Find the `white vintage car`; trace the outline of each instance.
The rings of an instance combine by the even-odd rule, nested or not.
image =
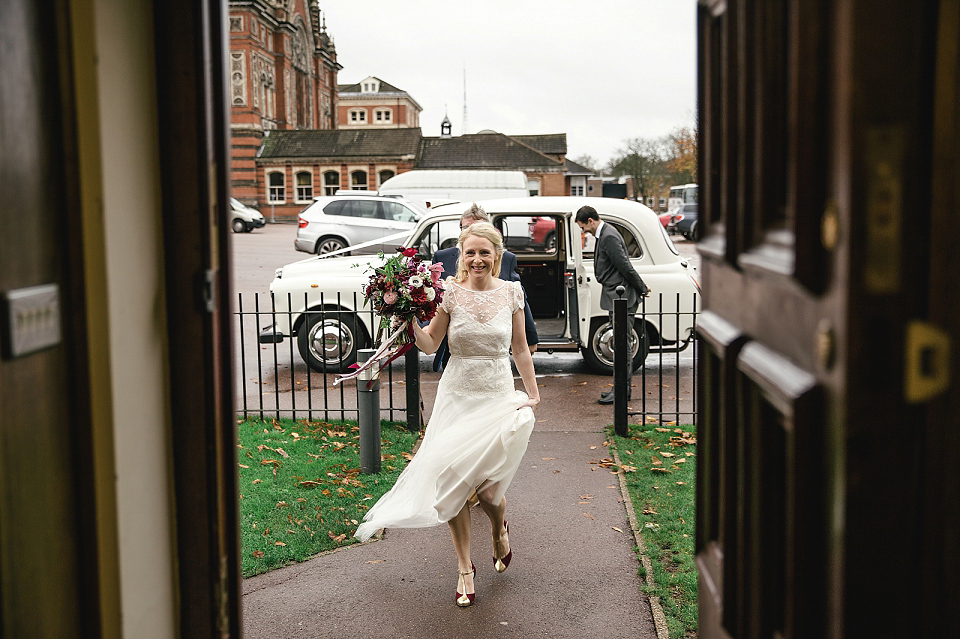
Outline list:
[[[609,374],[613,361],[613,334],[608,313],[600,308],[600,286],[593,274],[593,236],[583,236],[573,217],[581,206],[589,204],[622,234],[632,263],[652,292],[638,312],[630,343],[637,368],[651,350],[681,350],[691,343],[700,297],[695,268],[681,257],[652,210],[635,202],[608,198],[542,197],[491,200],[480,203],[503,234],[507,248],[517,255],[518,270],[537,324],[540,351],[580,351],[592,369]],[[378,256],[351,257],[328,254],[289,264],[278,270],[270,288],[274,301],[276,323],[262,330],[259,341],[274,344],[295,335],[301,356],[313,370],[342,372],[355,362],[358,349],[372,347],[379,320],[364,303],[361,290],[370,275],[369,263],[380,265]],[[428,263],[438,249],[454,245],[459,231],[459,217],[470,203],[455,203],[435,207],[406,237],[396,237],[396,246],[414,247]]]

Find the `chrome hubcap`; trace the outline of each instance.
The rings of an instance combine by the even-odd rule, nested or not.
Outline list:
[[[313,357],[327,364],[335,364],[341,362],[347,355],[353,351],[355,338],[353,332],[345,325],[334,319],[330,319],[315,324],[309,335],[308,343],[310,352]]]
[[[591,347],[598,360],[607,366],[613,367],[614,357],[614,337],[613,326],[611,322],[605,322],[595,333],[592,342]],[[638,353],[639,339],[635,329],[631,329],[628,335],[628,346],[631,359]]]

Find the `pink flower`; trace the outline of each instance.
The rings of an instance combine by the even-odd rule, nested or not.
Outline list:
[[[443,270],[443,265],[439,263],[431,264],[428,268],[431,274],[431,278],[434,283],[439,282],[442,276]]]
[[[384,304],[391,305],[397,302],[398,297],[397,292],[389,291],[384,294],[383,298]]]

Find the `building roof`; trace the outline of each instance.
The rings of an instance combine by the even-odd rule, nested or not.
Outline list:
[[[315,130],[269,131],[263,142],[258,158],[314,158],[347,157],[414,156],[417,152],[421,136],[420,128],[408,128],[347,130]]]
[[[338,84],[337,87],[339,93],[362,93],[361,87],[362,81],[354,84]],[[374,76],[371,76],[379,82],[379,88],[378,92],[382,93],[386,92],[395,93],[408,93]]]
[[[491,132],[492,133],[469,134],[456,137],[424,137],[421,142],[416,164],[417,169],[439,169],[443,168],[476,169],[540,169],[555,170],[563,166],[560,162],[518,140],[517,135],[513,137]]]
[[[567,151],[566,133],[559,133],[557,134],[527,135],[511,135],[510,137],[531,147],[542,153],[553,155],[565,155]]]
[[[567,174],[576,175],[594,175],[595,171],[587,167],[585,167],[565,158],[564,161]]]

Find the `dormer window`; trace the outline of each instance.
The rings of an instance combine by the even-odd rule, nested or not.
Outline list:
[[[361,82],[361,93],[375,93],[379,92],[380,81],[373,77],[369,77]]]

